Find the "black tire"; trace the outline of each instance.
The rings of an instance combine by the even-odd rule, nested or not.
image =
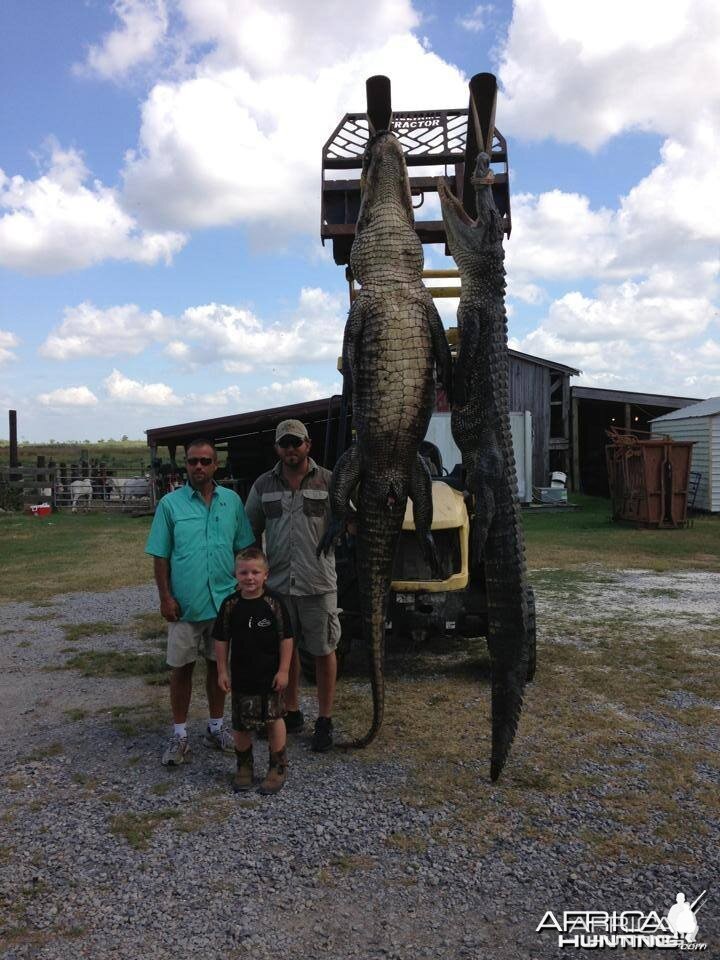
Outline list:
[[[526,595],[528,619],[528,635],[529,647],[528,668],[526,682],[532,682],[535,676],[537,663],[536,634],[536,610],[534,592],[532,587],[529,584],[526,589]]]

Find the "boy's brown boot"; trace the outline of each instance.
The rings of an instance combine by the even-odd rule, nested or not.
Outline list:
[[[259,793],[265,795],[275,794],[281,790],[286,780],[287,762],[287,754],[284,748],[280,751],[275,753],[270,752],[270,759],[268,773],[258,789]]]
[[[237,760],[237,769],[233,779],[233,792],[239,792],[246,791],[251,789],[253,785],[253,752],[252,746],[244,751],[235,751]]]

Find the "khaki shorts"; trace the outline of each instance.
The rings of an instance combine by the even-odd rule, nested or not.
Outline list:
[[[303,596],[281,595],[290,615],[295,641],[305,650],[313,656],[326,656],[335,650],[340,639],[341,629],[337,607],[337,596],[335,591],[323,594]]]
[[[168,624],[167,663],[172,667],[181,667],[194,662],[201,656],[208,660],[215,661],[214,641],[212,635],[215,622],[214,618],[197,622],[176,621]]]

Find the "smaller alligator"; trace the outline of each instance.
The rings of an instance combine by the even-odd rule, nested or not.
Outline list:
[[[374,718],[367,734],[346,746],[361,747],[371,742],[381,727],[384,709],[384,632],[393,561],[409,495],[413,502],[415,527],[429,565],[436,570],[437,562],[432,535],[432,492],[430,475],[417,450],[424,437],[434,405],[436,369],[449,394],[451,358],[445,332],[431,295],[422,283],[423,249],[415,230],[410,188],[403,151],[395,135],[383,130],[369,140],[363,159],[362,198],[350,260],[351,268],[361,287],[348,316],[343,347],[343,373],[351,400],[356,440],[335,465],[330,491],[333,518],[319,549],[327,550],[342,529],[351,496],[357,507],[356,555],[363,635],[369,652]]]
[[[492,664],[492,725],[491,780],[496,781],[505,763],[519,722],[530,655],[526,570],[509,415],[509,361],[504,300],[505,280],[502,219],[494,202],[488,154],[479,153],[473,180],[476,189],[477,219],[472,220],[442,180],[438,184],[448,245],[461,275],[461,293],[458,314],[460,346],[454,373],[454,398],[451,421],[453,435],[462,455],[467,489],[473,494],[475,510],[473,525],[472,576],[480,577],[484,568],[488,613],[488,643]]]

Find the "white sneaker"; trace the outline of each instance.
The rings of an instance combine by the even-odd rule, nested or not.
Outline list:
[[[162,764],[166,766],[177,766],[190,762],[190,750],[187,737],[182,738],[178,735],[173,735],[162,757]]]
[[[229,730],[223,725],[217,733],[213,733],[208,725],[203,741],[205,746],[212,749],[216,749],[226,753],[230,753],[234,754],[235,750],[234,741]]]

